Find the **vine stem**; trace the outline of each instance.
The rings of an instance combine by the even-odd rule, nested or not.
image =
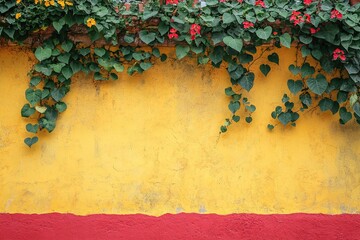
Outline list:
[[[272,48],[268,47],[262,51],[260,55],[249,64],[247,70],[250,71],[250,67],[258,60],[262,57],[265,52],[270,50]]]

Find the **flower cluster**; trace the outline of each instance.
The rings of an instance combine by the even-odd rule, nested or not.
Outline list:
[[[166,0],[166,5],[172,4],[173,5],[177,5],[179,1],[177,0]]]
[[[310,28],[310,33],[313,34],[317,33],[320,29],[321,28]]]
[[[37,4],[43,4],[46,6],[44,7],[55,6],[56,4],[56,3],[61,6],[62,10],[63,8],[64,10],[65,6],[73,6],[73,2],[66,0],[57,0],[55,3],[55,0],[34,0],[34,3]],[[21,0],[17,0],[17,2],[21,2]]]
[[[312,3],[312,0],[304,0],[303,3],[308,6],[309,5]]]
[[[342,19],[343,16],[342,15],[338,10],[335,9],[331,11],[331,15],[330,18],[332,19],[337,18],[338,19]]]
[[[333,52],[333,60],[334,60],[341,59],[339,60],[345,61],[346,59],[346,57],[344,51],[338,48],[336,48]]]
[[[244,21],[243,24],[244,29],[247,29],[253,27],[254,25],[252,22]]]
[[[304,22],[309,23],[311,23],[311,16],[308,14],[301,15],[301,12],[297,11],[293,11],[291,16],[290,17],[290,21],[293,21],[294,26],[299,25],[299,24]]]
[[[256,0],[255,5],[256,6],[262,6],[260,7],[265,8],[265,4],[263,0]]]
[[[90,28],[95,25],[96,25],[96,22],[94,18],[88,18],[86,22],[86,25]]]
[[[171,28],[168,35],[169,39],[174,39],[172,38],[177,39],[178,37],[177,30],[173,28]]]
[[[201,27],[200,25],[194,23],[194,24],[191,25],[190,30],[191,40],[195,40],[197,34],[200,35]]]

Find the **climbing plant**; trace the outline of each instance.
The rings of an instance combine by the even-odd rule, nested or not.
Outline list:
[[[0,37],[6,40],[30,46],[37,60],[29,73],[29,86],[24,93],[28,102],[21,108],[21,116],[28,118],[37,118],[37,124],[26,124],[26,130],[33,135],[23,140],[30,147],[39,140],[35,134],[44,129],[51,133],[55,128],[58,115],[66,110],[67,106],[63,99],[70,89],[72,77],[78,72],[93,73],[94,80],[98,81],[119,79],[117,73],[125,71],[129,74],[141,73],[152,67],[157,58],[164,62],[168,56],[161,53],[156,46],[173,45],[178,60],[188,56],[197,57],[197,64],[211,64],[217,69],[224,63],[229,74],[230,86],[224,90],[229,99],[230,116],[220,128],[221,133],[226,132],[231,124],[240,121],[239,111],[244,111],[246,115],[245,120],[249,124],[256,108],[245,95],[253,88],[255,77],[253,63],[260,58],[267,59],[268,63],[259,65],[262,75],[267,76],[273,65],[281,63],[280,56],[270,50],[282,47],[297,49],[296,61],[287,68],[293,75],[293,79],[285,79],[290,92],[282,97],[283,106],[274,106],[274,111],[268,115],[282,124],[294,126],[301,112],[317,108],[321,111],[330,111],[334,114],[338,114],[340,124],[344,124],[353,119],[360,125],[360,4],[350,5],[348,1],[320,0],[210,0],[198,2],[167,0],[161,3],[155,0],[144,3],[124,3],[119,1],[93,0],[0,0]],[[267,128],[272,129],[278,124],[269,124]]]

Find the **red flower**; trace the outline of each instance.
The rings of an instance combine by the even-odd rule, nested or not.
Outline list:
[[[225,0],[219,0],[219,2],[223,3],[227,1]]]
[[[191,40],[194,40],[196,36],[196,34],[199,34],[200,36],[201,26],[199,25],[194,23],[194,24],[191,25],[190,30]]]
[[[273,34],[274,36],[278,35],[278,32],[274,31]]]
[[[265,8],[265,4],[263,0],[256,0],[255,5],[256,6],[261,6],[261,7]]]
[[[252,22],[244,21],[243,24],[244,29],[247,29],[253,27],[254,25]]]
[[[293,11],[291,16],[290,17],[290,21],[293,21],[294,23],[294,25],[298,25],[303,22],[304,22],[304,20],[302,16],[299,14],[302,14],[298,11]]]
[[[310,5],[312,2],[312,0],[305,0],[302,2],[306,5]]]
[[[243,3],[243,0],[236,0],[240,3]]]
[[[175,5],[178,4],[178,0],[166,0],[166,5],[171,4]]]
[[[344,51],[338,48],[334,50],[333,53],[333,60],[337,60],[339,58],[343,61],[347,60],[346,59],[346,55],[345,57]]]
[[[172,28],[171,27],[170,32],[168,35],[169,39],[173,39],[173,38],[177,39],[178,38],[178,34],[176,32],[178,31],[176,29]]]
[[[304,14],[305,18],[306,18],[306,22],[309,23],[311,23],[311,16],[308,14]]]
[[[314,29],[316,28],[310,28],[310,33],[313,34],[314,34],[320,30],[320,28]]]
[[[337,10],[335,9],[331,11],[331,18],[330,16],[331,19],[335,18],[340,19],[342,18],[342,14]]]

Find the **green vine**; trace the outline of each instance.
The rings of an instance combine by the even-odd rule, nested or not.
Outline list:
[[[288,67],[294,78],[286,81],[290,92],[282,97],[283,106],[276,106],[270,117],[285,125],[295,125],[300,113],[318,108],[322,111],[330,111],[334,114],[338,114],[340,123],[345,124],[353,118],[360,125],[360,4],[351,6],[348,1],[312,0],[227,0],[209,0],[198,3],[174,0],[168,0],[162,5],[156,0],[145,3],[123,3],[119,1],[93,0],[16,0],[12,1],[0,0],[0,38],[20,44],[27,44],[33,49],[37,62],[29,72],[30,82],[25,94],[27,102],[21,110],[21,116],[38,119],[36,124],[26,124],[27,132],[35,134],[44,129],[51,133],[55,128],[58,115],[66,110],[67,106],[63,99],[70,89],[72,77],[78,72],[93,73],[94,79],[99,81],[118,78],[117,73],[125,71],[129,74],[141,73],[152,67],[156,59],[166,60],[167,56],[161,53],[156,46],[168,45],[175,46],[177,60],[189,56],[196,57],[198,64],[211,64],[217,69],[224,63],[230,76],[231,86],[224,90],[230,101],[228,107],[231,114],[220,128],[221,133],[226,132],[231,124],[240,121],[239,112],[241,108],[246,113],[245,122],[250,123],[256,107],[243,95],[253,88],[255,77],[253,65],[257,60],[267,58],[269,63],[260,65],[260,70],[264,77],[268,75],[273,64],[281,64],[278,54],[268,52],[275,48],[296,46],[297,50],[296,62]],[[25,138],[25,143],[30,147],[39,140],[36,136]],[[317,60],[316,67],[310,64],[309,58]],[[270,130],[276,127],[276,123],[267,125]],[[331,79],[327,76],[338,76]],[[290,100],[298,97],[298,101]],[[257,48],[264,45],[268,47]]]

